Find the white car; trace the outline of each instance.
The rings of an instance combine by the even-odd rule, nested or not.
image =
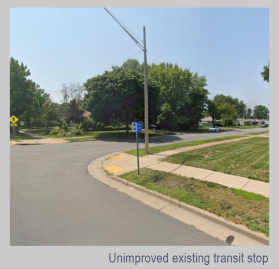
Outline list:
[[[221,128],[218,126],[214,126],[210,128],[209,131],[217,132],[221,131]]]

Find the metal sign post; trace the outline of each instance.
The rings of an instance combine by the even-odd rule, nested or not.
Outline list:
[[[132,132],[135,132],[136,133],[136,137],[137,151],[137,165],[138,175],[140,175],[139,166],[139,156],[138,141],[138,133],[141,132],[142,132],[142,123],[140,122],[132,122]]]
[[[70,123],[71,131],[71,140],[73,140],[72,129],[73,125],[73,121],[71,119]]]

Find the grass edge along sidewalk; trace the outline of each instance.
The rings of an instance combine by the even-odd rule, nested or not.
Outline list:
[[[178,148],[185,147],[195,146],[208,143],[221,141],[228,140],[236,139],[241,138],[245,138],[245,136],[228,136],[224,137],[221,137],[209,139],[200,140],[194,141],[177,143],[168,145],[152,147],[149,148],[149,154],[152,154],[163,152],[169,150],[174,150]],[[147,156],[148,154],[145,154],[145,149],[143,148],[141,149],[139,149],[139,157]],[[137,156],[137,151],[135,150],[128,150],[130,151],[125,151],[125,153],[132,155]]]
[[[264,182],[269,182],[269,141],[268,137],[258,137],[254,136],[240,141],[234,141],[234,143],[227,143],[212,145],[207,147],[195,149],[190,151],[180,152],[176,154],[170,155],[162,159],[160,161],[176,164],[184,165],[223,173],[247,178]]]
[[[128,172],[119,176],[124,179],[151,190],[198,208],[214,214],[236,224],[240,224],[244,225],[250,230],[263,233],[267,236],[269,236],[269,198],[256,194],[245,191],[227,187],[219,184],[192,178],[189,178],[165,172],[152,170],[147,168],[140,169],[141,175],[137,176],[137,171]]]

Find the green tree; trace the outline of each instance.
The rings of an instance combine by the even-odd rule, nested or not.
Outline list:
[[[42,107],[44,102],[49,98],[49,94],[45,93],[43,89],[41,89],[39,85],[26,77],[31,75],[30,71],[23,63],[19,64],[19,62],[12,57],[10,59],[10,115],[15,115],[21,120],[25,120],[30,128],[31,118],[35,118],[39,117],[42,112]]]
[[[138,60],[134,59],[131,59],[127,60],[127,61],[123,63],[122,67],[124,70],[137,71],[141,73],[143,73],[144,69],[143,64],[140,64]],[[118,67],[114,67],[112,68],[116,68]]]
[[[126,70],[122,68],[115,68],[110,72],[106,71],[103,75],[91,78],[84,85],[87,92],[84,97],[84,108],[91,112],[91,116],[95,122],[100,122],[105,125],[109,125],[113,122],[123,122],[126,126],[126,132],[128,134],[130,121],[139,121],[144,119],[144,78],[142,73],[132,69]],[[149,114],[149,122],[156,122],[158,110],[157,107],[158,101],[157,103],[159,89],[150,78],[148,81],[148,92]]]
[[[79,123],[83,121],[84,119],[83,115],[84,111],[85,110],[80,109],[80,101],[79,103],[76,99],[72,99],[69,104],[69,108],[67,117],[68,121],[72,121],[71,120],[75,123]]]
[[[174,65],[170,63],[162,63],[158,65],[153,64],[148,67],[148,74],[157,84],[160,88],[159,103],[159,107],[163,108],[163,104],[168,104],[175,115],[172,121],[172,126],[175,127],[179,126],[183,128],[195,128],[202,117],[202,113],[204,112],[207,99],[208,91],[204,88],[206,85],[206,78],[202,76],[198,76],[198,72],[193,74],[189,69],[182,69],[176,64]]]
[[[264,81],[267,81],[269,84],[269,63],[268,61],[268,65],[263,67],[263,71],[261,73],[262,76]]]
[[[28,80],[27,77],[31,75],[30,71],[23,63],[19,64],[12,56],[10,59],[10,115],[14,115],[20,119],[22,119],[23,114],[29,107],[30,103],[32,103],[34,96],[34,85],[31,80]]]
[[[254,107],[254,109],[253,114],[255,118],[262,119],[267,119],[268,117],[269,112],[268,108],[262,105],[258,105]]]
[[[157,120],[157,124],[162,126],[162,131],[164,126],[169,129],[173,128],[172,127],[172,123],[175,116],[173,111],[172,110],[171,106],[169,104],[165,103],[161,108],[161,112],[158,116]]]
[[[223,105],[227,103],[234,107],[236,109],[237,115],[240,119],[241,118],[245,115],[246,111],[246,106],[244,102],[243,101],[236,98],[230,97],[232,96],[228,96],[221,94],[214,96],[214,101],[219,103]]]
[[[42,112],[39,119],[38,120],[42,122],[47,129],[50,125],[50,122],[55,120],[58,121],[59,119],[59,104],[52,102],[53,101],[49,98],[46,102],[43,103]]]
[[[221,115],[220,114],[220,104],[217,102],[212,100],[208,100],[207,105],[207,109],[209,114],[212,118],[212,126],[216,125],[215,124],[215,120],[217,119],[220,119]]]
[[[249,118],[253,117],[252,116],[252,109],[248,108],[246,113],[246,117]]]
[[[235,108],[231,105],[227,103],[223,105],[222,104],[219,108],[221,117],[221,122],[223,126],[233,126],[238,116],[237,117],[237,112]]]

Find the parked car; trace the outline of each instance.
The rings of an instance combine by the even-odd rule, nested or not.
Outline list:
[[[149,127],[149,129],[155,130],[159,127],[154,124],[150,124]]]
[[[210,128],[209,127],[209,131],[217,132],[221,131],[221,128],[218,126],[214,126]]]
[[[268,127],[268,124],[264,123],[263,125],[262,123],[262,128],[267,127]]]

